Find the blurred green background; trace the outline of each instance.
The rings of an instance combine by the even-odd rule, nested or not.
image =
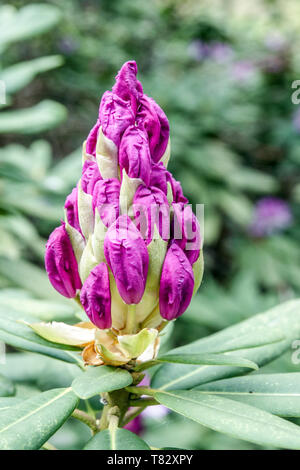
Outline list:
[[[0,6],[0,80],[6,85],[6,102],[0,105],[0,304],[25,311],[40,318],[72,321],[77,306],[57,295],[48,282],[43,269],[44,242],[62,217],[64,201],[79,177],[81,165],[81,145],[95,121],[102,93],[113,85],[113,78],[125,60],[136,59],[145,92],[156,100],[168,116],[171,130],[172,156],[169,166],[192,203],[205,204],[205,276],[199,292],[186,313],[176,323],[170,346],[184,344],[242,320],[269,307],[300,294],[300,221],[300,107],[291,102],[292,82],[300,78],[300,4],[298,0],[186,0],[138,0],[56,0],[42,2],[16,0]],[[209,431],[197,424],[170,414],[162,417],[144,417],[144,437],[150,444],[195,449],[251,449],[255,446]],[[52,359],[17,352],[9,349],[6,365],[0,367],[0,372],[17,381],[17,395],[21,398],[55,386],[63,386],[72,372],[69,366]],[[82,424],[71,420],[51,440],[57,447],[76,449],[89,439]],[[265,216],[258,213],[259,201],[271,196],[276,199],[274,212]],[[280,359],[281,370],[295,370],[289,354]],[[266,227],[259,235],[254,229],[258,216]],[[275,371],[278,366],[276,362],[267,368]]]

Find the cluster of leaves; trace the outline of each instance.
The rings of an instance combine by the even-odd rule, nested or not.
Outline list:
[[[78,368],[78,353],[39,339],[23,322],[58,320],[73,323],[82,317],[76,304],[65,300],[50,287],[42,266],[45,240],[61,217],[64,200],[80,174],[82,141],[95,121],[100,95],[112,85],[112,78],[125,60],[135,58],[146,93],[154,97],[167,113],[171,127],[172,149],[171,170],[180,181],[191,202],[205,204],[205,278],[199,293],[184,316],[179,320],[165,350],[196,340],[194,344],[171,352],[180,361],[211,360],[204,366],[171,364],[159,366],[152,380],[156,400],[174,410],[162,423],[150,419],[143,437],[152,445],[179,446],[190,448],[231,448],[263,446],[299,448],[299,431],[294,425],[274,419],[273,414],[298,419],[299,377],[291,363],[289,347],[299,333],[297,314],[298,304],[282,304],[277,320],[265,320],[265,329],[260,327],[260,317],[248,318],[289,298],[297,297],[300,291],[299,211],[300,191],[299,155],[300,127],[297,107],[291,103],[291,82],[299,77],[298,45],[299,7],[297,0],[277,1],[275,16],[269,2],[256,1],[241,11],[238,1],[231,2],[230,12],[222,7],[221,1],[141,1],[51,0],[42,3],[16,0],[0,8],[0,48],[1,52],[0,77],[6,83],[6,104],[0,106],[0,309],[0,340],[25,353],[9,350],[6,365],[0,366],[0,395],[10,397],[0,399],[4,424],[0,434],[0,447],[40,448],[78,407],[94,417],[100,413],[102,406],[97,398],[77,396],[70,384],[80,374],[84,390],[90,374]],[[271,194],[283,198],[291,205],[295,224],[283,233],[255,241],[248,233],[255,203],[260,197]],[[90,437],[85,425],[70,418],[51,441],[59,447],[83,448]],[[264,379],[265,366],[259,373],[220,363],[228,353],[261,366],[285,352],[289,354],[272,363],[270,380]],[[114,442],[127,448],[147,445],[120,428]],[[102,449],[109,445],[108,432],[101,432],[87,446]],[[43,429],[40,435],[24,435],[23,430]],[[221,44],[221,54],[209,54],[209,48]],[[197,340],[223,328],[228,328],[215,336]],[[178,426],[185,428],[178,442]],[[13,423],[20,420],[24,428],[17,428]],[[112,389],[100,390],[96,385],[95,395]],[[206,428],[234,436],[227,437]],[[179,416],[185,416],[197,422],[187,421]],[[242,444],[240,438],[255,444]],[[278,374],[287,370],[295,374]],[[36,356],[38,352],[51,357]]]

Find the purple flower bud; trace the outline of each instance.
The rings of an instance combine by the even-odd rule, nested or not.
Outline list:
[[[67,196],[64,207],[66,211],[66,216],[68,224],[75,228],[77,230],[81,233],[81,230],[79,222],[78,209],[78,190],[76,186],[68,196]]]
[[[150,188],[140,185],[135,193],[133,201],[133,209],[137,227],[146,241],[147,246],[150,243],[153,237],[154,227],[156,225],[161,236],[164,240],[168,240],[170,236],[169,209],[169,204],[166,195],[159,189],[155,187]]]
[[[112,87],[112,92],[119,96],[122,100],[130,102],[134,115],[136,114],[138,104],[139,96],[143,94],[142,84],[136,79],[137,71],[137,65],[135,61],[127,61],[122,67],[118,73],[116,77],[116,84]]]
[[[148,186],[150,181],[151,167],[151,158],[149,146],[148,137],[145,131],[135,126],[130,126],[125,131],[122,138],[119,150],[119,162],[121,173],[124,167],[128,176],[132,178],[140,178]]]
[[[167,320],[172,320],[184,313],[190,303],[193,294],[194,282],[193,270],[189,261],[179,246],[174,243],[168,249],[164,262],[161,275],[159,297],[159,303],[160,313],[163,318]]]
[[[163,193],[167,195],[167,173],[168,173],[165,167],[162,162],[157,163],[159,164],[152,164],[152,169],[151,173],[150,186],[152,186],[160,189]]]
[[[112,323],[111,314],[111,299],[108,266],[103,262],[93,268],[93,269],[84,283],[81,291],[80,298],[82,304],[91,322],[99,328],[102,329],[110,328]]]
[[[137,114],[137,123],[144,126],[145,129],[148,134],[149,140],[150,150],[153,161],[157,163],[161,158],[166,150],[169,138],[169,124],[166,115],[153,99],[144,94],[140,99],[140,107]]]
[[[94,214],[97,207],[100,217],[105,226],[108,227],[119,217],[119,206],[120,186],[120,181],[114,178],[108,178],[110,179],[101,180],[96,183],[93,194],[93,202],[92,200]]]
[[[97,122],[91,130],[88,136],[86,143],[86,153],[94,156],[95,158],[96,154],[96,147],[98,135],[99,128],[101,124],[100,125],[100,121],[98,118]]]
[[[135,304],[139,303],[143,295],[145,288],[148,270],[149,258],[148,252],[144,241],[140,233],[127,215],[121,215],[114,224],[109,227],[104,240],[104,254],[108,264],[113,273],[120,294],[125,303],[130,304]]]
[[[81,183],[82,190],[86,193],[92,195],[94,190],[94,188],[97,182],[102,179],[99,170],[97,163],[94,161],[90,161],[88,160],[83,164]]]
[[[114,142],[118,148],[122,136],[127,127],[134,124],[135,120],[135,116],[131,106],[130,102],[124,100],[117,95],[107,90],[103,95],[100,105],[99,116],[101,122],[103,134],[108,138]]]
[[[174,215],[172,226],[172,236],[176,244],[182,249],[192,265],[198,259],[200,251],[201,245],[201,239],[199,223],[197,219],[190,206],[186,205],[182,203],[173,203]]]
[[[51,234],[46,245],[45,262],[45,267],[50,281],[53,286],[58,292],[66,297],[72,298],[76,296],[76,290],[81,288],[82,284],[78,272],[78,266],[71,243],[65,228],[65,224],[60,225],[62,226],[56,228]]]
[[[124,429],[126,429],[134,433],[139,436],[143,434],[144,428],[141,416],[138,416],[132,420],[126,425],[125,424]]]

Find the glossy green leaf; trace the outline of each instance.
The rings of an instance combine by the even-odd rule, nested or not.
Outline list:
[[[139,437],[135,434],[125,429],[118,428],[114,430],[109,430],[109,429],[102,431],[94,436],[86,445],[83,450],[150,450],[150,447]]]
[[[286,417],[300,417],[300,373],[282,373],[278,374],[260,374],[221,380],[197,387],[197,390],[204,394],[212,394],[222,396],[248,404],[267,411],[273,414]]]
[[[15,391],[15,389],[14,385],[11,380],[10,380],[6,377],[2,375],[0,375],[0,397],[8,397],[14,395]]]
[[[227,365],[239,367],[247,367],[251,369],[257,370],[258,366],[253,362],[238,356],[231,354],[212,354],[208,353],[206,354],[167,354],[163,356],[158,357],[155,362],[159,363],[162,362],[183,364],[206,365]]]
[[[72,386],[73,390],[80,398],[85,399],[90,398],[98,394],[124,388],[132,383],[132,376],[128,371],[124,369],[107,366],[91,367],[91,366],[73,381]]]
[[[261,445],[268,446],[272,446],[289,449],[300,449],[300,428],[294,424],[257,408],[232,400],[218,396],[202,394],[201,392],[192,390],[193,391],[180,391],[158,392],[154,396],[161,404],[182,415],[214,430],[234,437]]]
[[[36,318],[27,314],[23,314],[21,313],[0,305],[0,340],[10,345],[23,350],[40,353],[52,357],[73,363],[82,363],[76,348],[69,346],[53,343],[42,338],[32,331],[32,329],[23,322],[32,323],[36,322]]]
[[[66,110],[64,106],[56,102],[49,100],[45,100],[30,108],[10,111],[5,111],[0,114],[0,133],[18,133],[27,134],[43,132],[56,126],[66,118]]]
[[[28,399],[17,405],[1,412],[0,429],[0,448],[3,450],[31,450],[38,449],[49,439],[71,414],[77,405],[78,399],[71,389],[56,389],[47,391]]]
[[[22,399],[14,397],[0,397],[0,412],[1,412],[10,408],[22,402]]]
[[[241,356],[252,361],[261,366],[273,360],[289,348],[292,340],[298,338],[300,334],[300,300],[292,300],[265,312],[215,334],[171,351],[172,354],[197,354],[211,352],[232,351],[231,354]],[[188,389],[208,382],[243,374],[249,372],[249,369],[220,366],[201,366],[166,364],[157,371],[151,383],[154,388],[169,389]],[[285,337],[284,340],[264,345],[263,341],[267,342]],[[257,347],[250,347],[258,344],[262,345]]]

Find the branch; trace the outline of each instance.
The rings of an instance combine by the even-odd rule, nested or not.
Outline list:
[[[88,414],[78,409],[75,409],[71,416],[74,418],[79,420],[89,426],[93,433],[94,434],[98,432],[99,430],[95,419]]]

